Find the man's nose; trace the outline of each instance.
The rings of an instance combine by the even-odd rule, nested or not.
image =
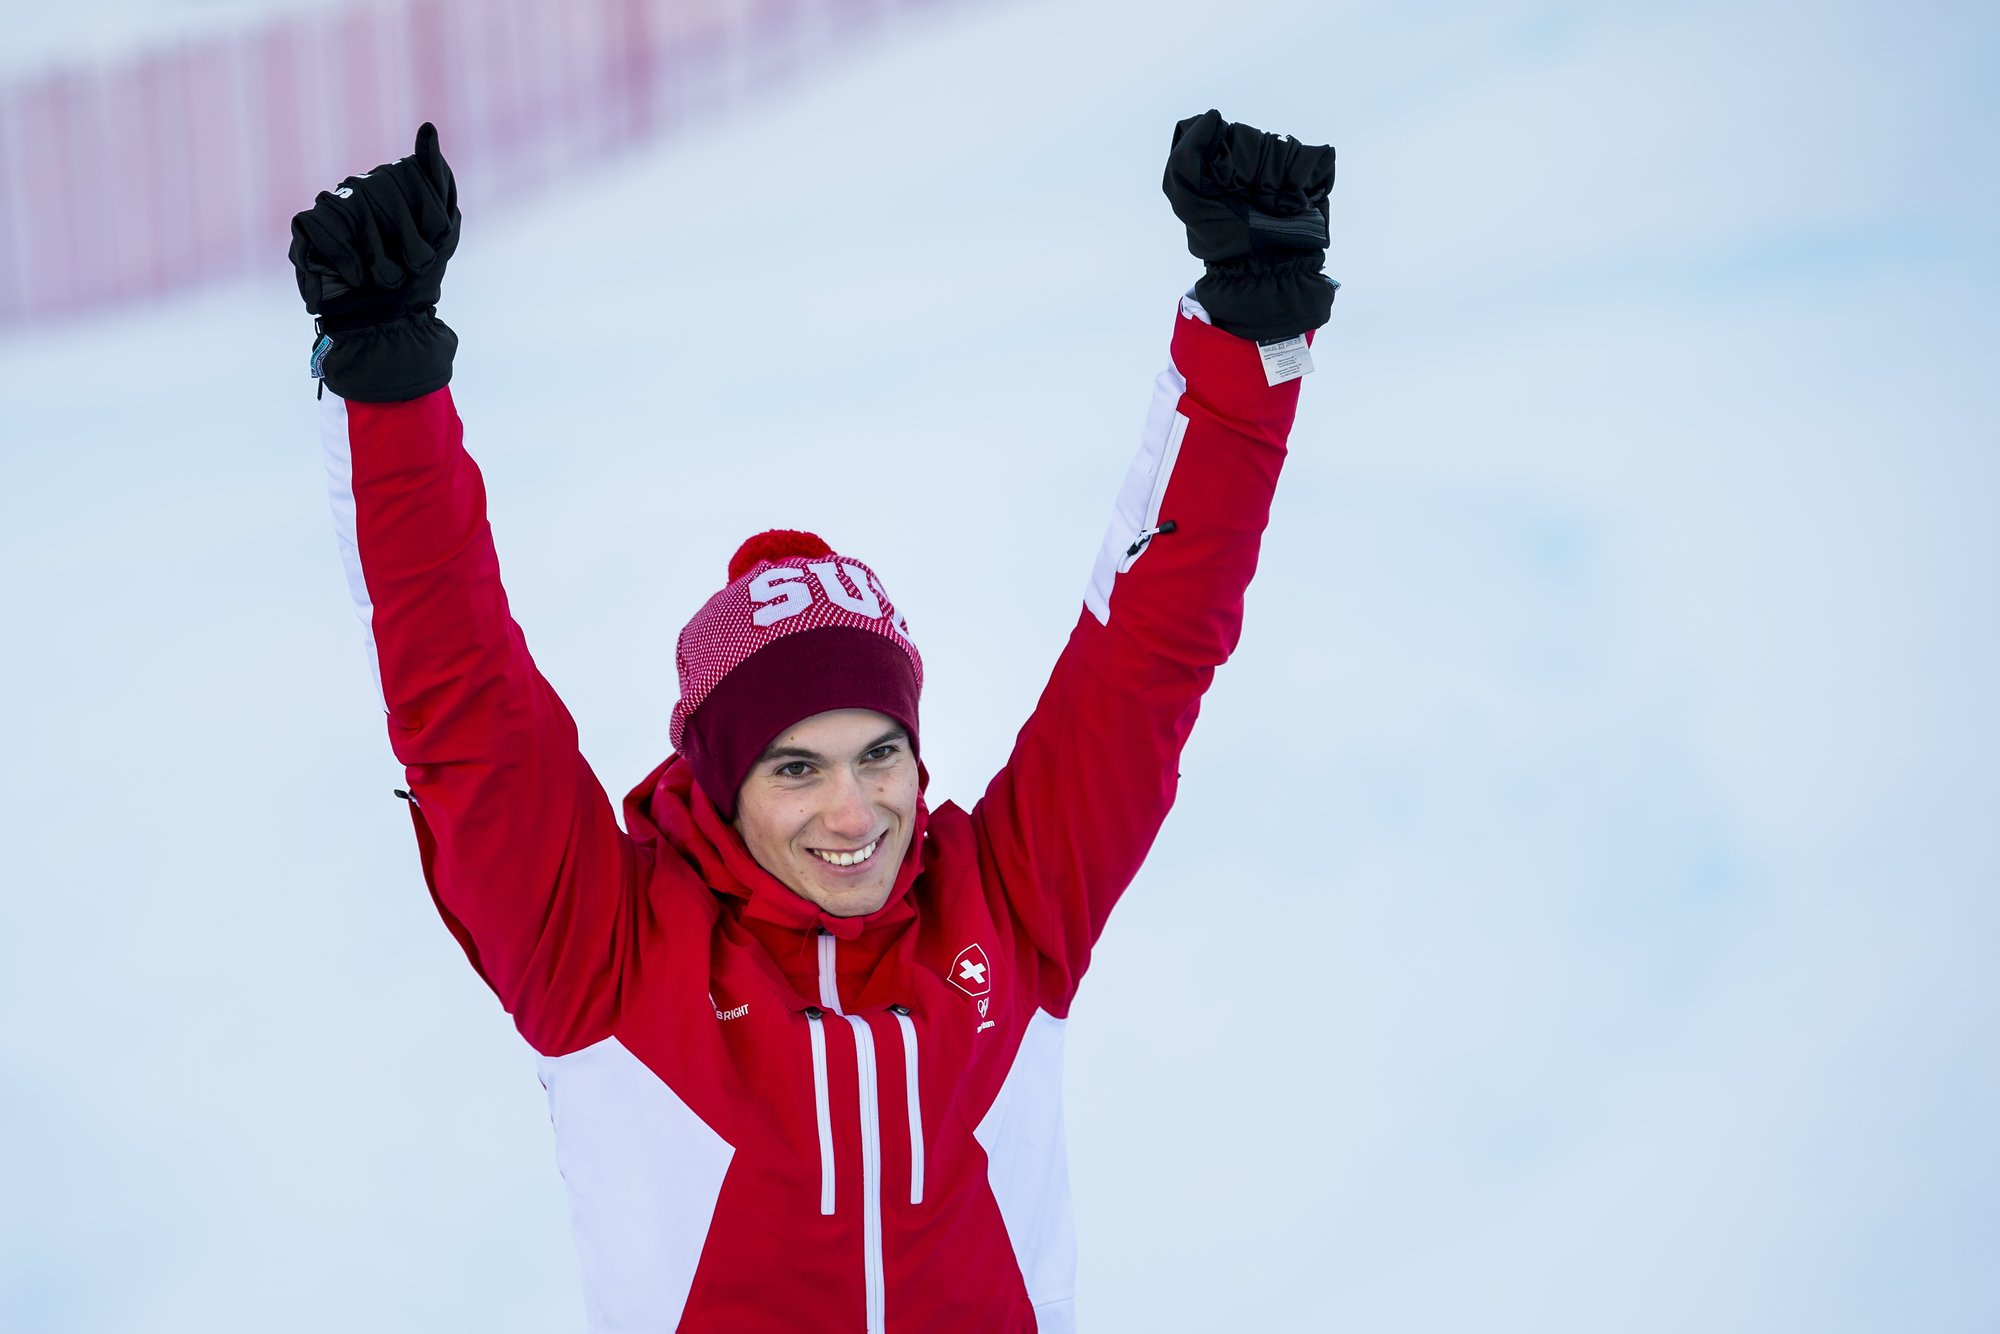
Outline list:
[[[860,776],[849,770],[842,770],[834,790],[832,805],[823,818],[829,831],[841,836],[858,840],[873,831],[874,819],[867,788]]]

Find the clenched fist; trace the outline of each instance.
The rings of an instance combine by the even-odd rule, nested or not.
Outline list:
[[[436,128],[427,122],[418,130],[413,155],[348,178],[293,218],[290,256],[307,310],[318,318],[313,370],[338,394],[357,401],[401,401],[432,392],[449,382],[457,336],[435,315],[444,271],[458,244],[461,220],[453,175],[440,150]]]
[[[1268,341],[1292,337],[1327,322],[1336,286],[1321,273],[1328,241],[1328,198],[1335,175],[1335,150],[1223,120],[1215,109],[1177,123],[1163,180],[1163,189],[1187,229],[1189,250],[1208,266],[1194,291],[1216,326],[1242,337]]]

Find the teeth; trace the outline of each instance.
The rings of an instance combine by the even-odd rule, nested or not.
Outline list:
[[[861,849],[851,852],[830,852],[814,849],[814,854],[830,864],[841,866],[851,866],[865,861],[874,853],[879,839]]]

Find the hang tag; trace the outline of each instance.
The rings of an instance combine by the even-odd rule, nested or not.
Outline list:
[[[1310,373],[1314,368],[1306,338],[1303,334],[1291,338],[1257,344],[1268,386],[1276,386]]]

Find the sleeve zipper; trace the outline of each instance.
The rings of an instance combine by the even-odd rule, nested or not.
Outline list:
[[[1136,556],[1148,545],[1155,536],[1174,533],[1177,529],[1177,522],[1173,520],[1165,520],[1156,526],[1142,530],[1137,536],[1136,540],[1127,548],[1125,555],[1128,560]]]

